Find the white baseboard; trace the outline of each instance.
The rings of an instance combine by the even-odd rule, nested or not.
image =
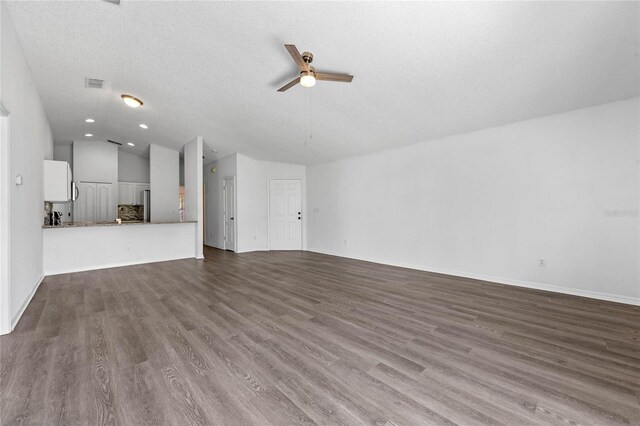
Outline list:
[[[626,304],[640,306],[640,297],[632,297],[572,288],[545,284],[501,277],[485,275],[453,270],[402,263],[384,261],[377,259],[344,255],[318,249],[309,249],[308,251],[334,256],[370,262],[387,265],[441,274],[509,285],[533,289],[553,292],[595,299]]]
[[[254,248],[252,249],[246,249],[237,251],[236,253],[243,253],[258,252],[262,252],[271,251],[267,248]]]
[[[45,271],[45,276],[57,275],[62,274],[80,272],[112,268],[145,264],[178,260],[184,259],[195,258],[194,256],[186,256],[182,257],[179,257],[163,259],[146,259],[123,262],[118,262],[106,264],[92,265],[66,269],[62,270],[49,270]]]
[[[216,245],[215,243],[211,243],[205,242],[204,245],[209,247],[218,249],[223,250],[224,250],[224,247],[222,246]]]
[[[41,284],[44,278],[44,275],[41,275],[38,279],[29,295],[25,300],[21,306],[18,312],[14,316],[11,321],[11,329],[9,332],[13,331],[15,327],[21,318]]]

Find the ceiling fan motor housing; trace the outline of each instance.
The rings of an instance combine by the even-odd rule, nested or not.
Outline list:
[[[315,69],[313,66],[309,66],[309,71],[301,71],[300,76],[301,77],[307,75],[311,75],[315,77],[316,76]]]

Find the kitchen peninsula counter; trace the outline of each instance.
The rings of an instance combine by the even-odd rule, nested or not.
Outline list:
[[[154,225],[177,224],[181,224],[196,223],[196,221],[153,221],[149,222],[139,221],[123,221],[122,223],[112,222],[67,222],[60,225],[43,225],[42,228],[44,229],[61,228],[71,228],[94,227],[116,227],[136,225]]]
[[[198,233],[198,223],[194,221],[160,221],[156,222],[125,222],[119,225],[115,222],[97,223],[85,223],[71,222],[58,226],[42,227],[44,257],[43,261],[45,275],[50,275],[122,266],[196,257],[198,250],[202,243],[202,235]]]

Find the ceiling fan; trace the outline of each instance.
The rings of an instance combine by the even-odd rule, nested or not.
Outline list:
[[[341,82],[351,83],[353,75],[330,73],[316,72],[314,67],[310,66],[310,65],[313,60],[313,54],[310,52],[305,52],[301,55],[295,45],[289,44],[284,44],[285,47],[300,70],[300,75],[296,78],[279,89],[278,92],[284,92],[299,83],[304,87],[310,87],[314,86],[317,80]]]

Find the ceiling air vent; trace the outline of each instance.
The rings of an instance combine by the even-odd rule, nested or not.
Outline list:
[[[122,146],[122,143],[109,139],[108,138],[107,142],[121,146]]]
[[[85,78],[85,87],[90,88],[101,89],[103,88],[104,80],[92,78]]]

